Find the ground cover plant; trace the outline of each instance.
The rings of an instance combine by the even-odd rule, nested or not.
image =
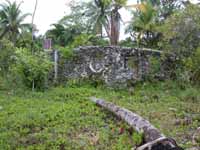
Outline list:
[[[103,111],[94,105],[87,99],[90,94],[95,93],[95,89],[77,88],[76,89],[72,88],[67,89],[63,88],[57,88],[45,93],[31,93],[29,92],[20,96],[11,95],[11,93],[1,94],[0,103],[1,107],[0,114],[0,129],[1,133],[0,138],[0,149],[8,150],[11,149],[22,149],[26,150],[35,149],[62,149],[60,150],[69,149],[86,149],[84,150],[93,149],[130,149],[134,143],[130,134],[126,131],[121,131],[121,128],[128,128],[126,125],[106,112]]]
[[[121,120],[109,112],[97,106],[89,100],[90,96],[104,99],[134,112],[148,120],[167,136],[175,139],[179,145],[185,149],[195,147],[200,148],[200,133],[194,136],[198,127],[200,129],[200,58],[200,16],[200,4],[191,1],[179,0],[174,1],[166,0],[139,0],[131,5],[127,0],[103,0],[73,1],[69,0],[66,8],[71,11],[50,26],[43,35],[36,34],[38,30],[37,23],[33,21],[37,10],[37,5],[41,5],[40,0],[35,0],[34,13],[30,14],[21,10],[23,3],[29,0],[21,1],[4,0],[0,4],[0,150],[77,150],[129,150],[142,144],[143,135],[137,133]],[[136,81],[130,83],[126,88],[119,90],[116,86],[111,89],[105,86],[103,82],[90,75],[83,79],[67,78],[64,72],[68,69],[64,62],[74,60],[79,61],[74,52],[79,46],[117,46],[155,50],[160,53],[159,57],[151,57],[149,74]],[[121,9],[130,11],[130,21],[124,21]],[[136,70],[140,63],[140,53],[137,53],[138,66],[127,66]],[[58,65],[54,60],[57,56],[52,54],[56,49],[58,53]],[[31,23],[26,21],[28,17],[32,17]],[[123,37],[121,31],[128,36]],[[122,31],[119,27],[124,24]],[[45,14],[49,13],[44,9]]]
[[[91,86],[86,86],[82,85],[81,87],[76,86],[55,88],[45,92],[32,92],[28,91],[24,93],[1,92],[0,101],[0,128],[1,132],[0,139],[0,149],[114,149],[112,150],[119,149],[120,150],[129,149],[135,145],[140,144],[142,135],[140,135],[131,130],[127,125],[105,110],[98,107],[88,100],[90,96],[102,97],[141,115],[142,116],[147,119],[165,134],[176,139],[179,144],[185,148],[193,147],[192,137],[200,122],[200,110],[199,106],[200,102],[200,94],[198,88],[192,87],[185,89],[180,89],[175,83],[169,82],[162,82],[164,83],[146,84],[139,85],[135,90],[118,91],[100,87],[95,88]],[[200,143],[195,143],[199,146]]]

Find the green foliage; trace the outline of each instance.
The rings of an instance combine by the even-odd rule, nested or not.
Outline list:
[[[64,59],[69,59],[73,57],[73,48],[69,47],[71,46],[63,47],[58,46],[54,47],[58,50],[59,50],[59,51],[61,55]]]
[[[21,10],[20,9],[21,3],[17,3],[15,0],[12,4],[12,2],[8,0],[6,0],[5,3],[1,4],[0,7],[0,39],[2,39],[4,37],[9,37],[7,38],[15,44],[16,44],[16,42],[19,37],[21,31],[26,30],[29,28],[30,28],[30,24],[26,24],[22,22],[26,19],[25,18],[30,14],[22,14]]]
[[[108,41],[105,40],[94,35],[90,34],[81,34],[75,37],[74,38],[73,42],[67,46],[65,47],[56,46],[55,48],[59,50],[60,51],[62,56],[67,59],[72,58],[74,55],[73,51],[75,47],[76,48],[80,46],[99,45],[105,46],[103,45],[108,45]]]
[[[99,79],[93,78],[95,77],[89,77],[91,78],[77,79],[71,79],[67,81],[67,87],[75,87],[75,88],[84,86],[88,86],[88,88],[95,87],[95,88],[100,87],[105,87],[105,85],[103,81]]]
[[[75,3],[71,5],[71,14],[67,16],[63,17],[63,19],[61,19],[60,23],[68,26],[69,25],[78,25],[78,27],[83,27],[81,31],[81,33],[85,33],[89,34],[100,35],[102,39],[103,37],[103,29],[105,29],[107,36],[109,39],[111,44],[117,44],[117,43],[119,39],[119,35],[121,16],[119,12],[119,9],[125,4],[127,0],[117,0],[113,1],[109,0],[96,0],[94,1],[85,2],[79,3]],[[115,43],[112,42],[115,40]]]
[[[57,49],[61,52],[61,56],[65,59],[66,58],[68,59],[73,57],[73,52],[74,48],[78,47],[79,46],[87,45],[91,45],[91,42],[89,40],[94,36],[86,34],[85,34],[81,34],[78,36],[76,36],[71,44],[65,47],[56,46],[56,50]]]
[[[133,15],[131,23],[129,25],[126,30],[126,33],[130,33],[133,39],[135,39],[135,41],[137,44],[137,46],[145,45],[147,47],[153,47],[156,40],[155,39],[155,31],[156,21],[158,14],[153,4],[149,1],[142,2],[137,9],[137,11],[135,11],[132,13]]]
[[[115,0],[115,2],[119,5],[123,6],[126,5],[127,1],[128,0]]]
[[[143,140],[143,134],[139,134],[135,132],[134,132],[132,136],[133,140],[135,145],[139,145],[142,144]]]
[[[199,42],[200,19],[198,15],[200,12],[199,6],[193,5],[191,4],[184,9],[174,14],[166,20],[164,25],[159,28],[162,33],[164,37],[163,49],[164,47],[165,51],[167,51],[176,54],[177,58],[181,60],[182,59],[191,55],[196,50],[199,45]]]
[[[91,34],[82,34],[78,36],[77,36],[72,44],[73,47],[83,46],[92,45],[102,45],[100,46],[108,45],[108,41],[101,38],[95,35]]]
[[[31,49],[35,51],[33,52],[37,52],[43,50],[42,48],[43,48],[42,42],[43,44],[43,38],[44,37],[40,36],[35,37],[34,35],[34,42],[33,44],[32,37],[32,33],[29,31],[23,31],[21,34],[20,38],[18,39],[16,43],[16,47],[21,48]]]
[[[90,39],[94,36],[93,35],[83,34],[80,35],[76,37],[75,38],[73,44],[72,42],[72,47],[76,47],[86,45],[91,45]]]
[[[189,102],[198,103],[200,98],[199,91],[200,90],[194,87],[190,86],[187,85],[187,90],[185,87],[186,90],[184,92],[180,93],[179,97],[182,101]]]
[[[150,71],[147,78],[148,79],[152,81],[155,81],[157,75],[158,77],[160,74],[158,73],[161,73],[161,68],[162,68],[161,64],[162,62],[162,58],[158,57],[155,57],[151,56],[149,62],[150,60]]]
[[[130,38],[126,38],[126,39],[119,42],[119,45],[125,47],[137,47],[137,43],[134,41],[129,37]]]
[[[11,149],[53,149],[57,150],[62,149],[75,149],[86,150],[103,149],[107,150],[114,149],[120,149],[122,146],[124,150],[129,150],[133,144],[128,132],[125,132],[119,135],[119,131],[122,125],[126,131],[128,127],[124,123],[95,105],[88,100],[89,95],[97,93],[95,89],[83,87],[81,88],[56,88],[47,92],[33,92],[23,91],[21,95],[14,95],[0,94],[0,105],[0,132],[1,130],[0,139],[0,149],[8,150]]]
[[[200,48],[197,48],[196,52],[190,57],[185,59],[184,62],[185,66],[185,70],[189,73],[190,80],[194,83],[198,85],[200,84],[200,65],[199,67],[200,61]]]
[[[34,55],[26,49],[25,49],[19,48],[21,49],[17,49],[17,63],[15,67],[15,69],[21,76],[25,85],[30,88],[43,89],[45,86],[45,81],[47,81],[47,76],[52,66],[50,60],[41,52],[35,53]]]
[[[137,144],[137,145],[141,143],[143,135],[133,131],[133,134],[128,126],[110,113],[98,107],[88,100],[88,97],[94,96],[101,97],[118,105],[128,109],[138,114],[147,119],[168,137],[172,137],[176,139],[177,143],[186,148],[184,149],[193,147],[191,138],[185,138],[185,136],[192,135],[199,125],[200,121],[199,112],[200,114],[199,105],[200,104],[199,97],[200,95],[198,87],[188,87],[185,89],[180,89],[176,82],[172,81],[167,82],[151,83],[143,83],[134,88],[134,93],[130,94],[130,90],[117,91],[102,87],[94,88],[87,85],[67,87],[68,88],[56,88],[43,92],[32,92],[24,90],[20,92],[16,95],[9,91],[4,92],[0,91],[0,149],[59,149],[64,148],[69,149],[94,150],[92,149],[119,150],[129,150]],[[192,122],[188,124],[183,120],[186,118],[192,118]],[[176,122],[183,121],[181,124]]]
[[[90,24],[89,20],[88,22],[88,16],[84,13],[89,9],[93,9],[87,5],[90,5],[90,3],[86,2],[79,2],[75,3],[77,2],[70,4],[71,13],[68,15],[63,17],[58,23],[63,25],[67,28],[72,29],[72,31],[78,31],[78,33],[87,33],[91,31]],[[90,15],[92,15],[91,13]]]
[[[192,81],[194,83],[198,83],[199,79],[199,73],[198,68],[196,64],[199,63],[198,55],[199,52],[198,47],[200,46],[198,41],[200,40],[199,34],[200,28],[200,19],[198,15],[200,12],[199,6],[190,4],[185,9],[181,10],[174,14],[165,21],[164,25],[158,27],[158,29],[163,35],[163,40],[160,44],[160,45],[164,50],[166,55],[166,59],[168,57],[169,59],[169,56],[173,58],[170,65],[167,66],[170,66],[170,71],[173,75],[172,77],[177,79],[183,82],[188,82]],[[170,62],[167,59],[166,62]]]
[[[95,45],[98,46],[105,46],[109,45],[109,41],[98,36],[93,36],[90,40],[91,44],[95,46]]]
[[[154,48],[158,49],[160,40],[161,40],[162,36],[161,32],[156,30],[156,28],[163,24],[164,21],[169,17],[176,11],[180,10],[181,2],[182,1],[178,1],[158,0],[141,0],[139,4],[128,6],[130,7],[137,8],[133,12],[131,23],[128,26],[125,32],[130,34],[134,42],[137,43],[137,46],[148,47]]]
[[[6,75],[15,61],[15,56],[16,56],[15,52],[15,48],[11,42],[7,40],[4,39],[0,41],[0,75]]]
[[[77,24],[73,25],[66,25],[63,23],[58,24],[60,23],[56,24],[53,24],[53,29],[48,30],[45,34],[47,38],[51,38],[54,45],[58,45],[64,47],[71,44],[76,36],[80,35],[83,31],[84,33],[84,29]]]

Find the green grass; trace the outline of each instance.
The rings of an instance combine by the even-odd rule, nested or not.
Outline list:
[[[188,87],[185,89],[178,88],[176,84],[171,82],[160,83],[150,84],[150,83],[139,85],[133,90],[123,90],[117,91],[102,87],[96,88],[89,86],[82,86],[80,87],[74,86],[63,88],[63,87],[51,89],[45,92],[34,92],[25,91],[17,93],[13,91],[8,92],[2,91],[0,93],[0,149],[4,150],[15,149],[22,149],[26,150],[35,149],[43,150],[56,149],[62,150],[66,149],[97,150],[130,150],[139,140],[141,135],[137,135],[136,133],[130,134],[129,127],[110,113],[90,102],[88,98],[92,96],[100,97],[119,105],[139,114],[148,120],[168,136],[176,139],[179,144],[185,148],[192,147],[191,138],[193,133],[200,124],[200,88]]]
[[[70,149],[68,150],[75,149],[87,150],[94,149],[129,149],[133,146],[132,136],[128,134],[128,130],[121,134],[120,133],[120,128],[128,128],[124,123],[118,120],[108,113],[99,108],[89,101],[88,98],[91,94],[96,92],[96,89],[78,88],[74,89],[74,88],[57,88],[44,93],[37,93],[25,92],[24,95],[18,96],[10,94],[1,94],[0,99],[0,104],[1,108],[0,113],[0,149],[4,150],[9,149],[43,149]]]

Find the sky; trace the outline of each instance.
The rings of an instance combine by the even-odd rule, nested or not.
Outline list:
[[[70,10],[67,4],[68,4],[70,0],[38,0],[38,5],[36,13],[35,18],[34,24],[36,24],[38,29],[39,29],[39,33],[37,34],[44,34],[47,30],[51,28],[51,24],[55,23],[59,20],[65,15],[71,12],[70,11]],[[35,0],[10,0],[11,2],[15,1],[19,2],[23,1],[21,8],[23,13],[33,13],[34,8],[35,4]],[[123,9],[120,10],[120,12],[122,16],[122,20],[125,22],[126,22],[130,21],[131,17],[130,13],[128,11],[123,8]],[[131,4],[136,3],[136,0],[128,0],[128,4]],[[24,21],[28,23],[29,21],[31,24],[31,17],[29,17]],[[125,36],[123,32],[121,34],[122,39],[123,38],[125,38]],[[0,3],[5,2],[5,0],[0,0]],[[121,30],[124,30],[124,26],[122,23],[122,27]],[[89,1],[87,0],[81,0],[84,1]],[[193,1],[198,1],[196,0],[190,0]],[[79,0],[74,0],[77,1],[81,1]]]

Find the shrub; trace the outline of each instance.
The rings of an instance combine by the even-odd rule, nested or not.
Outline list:
[[[15,48],[11,42],[7,40],[4,39],[0,41],[0,54],[1,52],[0,57],[0,69],[1,75],[5,76],[6,74],[7,76],[8,72],[10,69],[12,65],[15,61]]]
[[[150,65],[151,65],[149,74],[147,75],[147,79],[151,81],[154,81],[154,79],[162,79],[161,68],[161,58],[151,56],[149,62],[150,60]]]
[[[16,71],[20,74],[23,80],[24,84],[28,87],[33,89],[35,88],[40,90],[45,88],[45,81],[47,80],[47,76],[51,68],[52,64],[45,54],[42,52],[35,53],[34,55],[30,53],[31,52],[26,49],[17,49],[17,63],[15,66]]]
[[[69,47],[71,46],[63,47],[57,46],[56,49],[60,52],[61,56],[65,59],[69,59],[73,57],[73,48]]]
[[[160,27],[158,27],[160,31],[161,31],[163,36],[163,41],[159,45],[163,48],[166,55],[165,60],[166,65],[164,66],[163,67],[168,77],[171,77],[171,79],[177,79],[179,80],[181,84],[186,83],[200,81],[200,73],[198,65],[200,61],[199,56],[200,56],[198,48],[200,46],[198,41],[200,40],[200,19],[198,14],[200,13],[200,7],[196,5],[190,4],[185,8],[175,13],[166,20],[164,24]]]
[[[9,40],[3,39],[1,40],[0,41],[0,54],[1,52],[0,59],[0,90],[11,90],[16,91],[16,89],[23,88],[23,84],[22,84],[20,75],[15,72],[15,69],[13,69],[13,66],[15,66],[17,59],[16,49],[12,43]]]
[[[68,59],[72,57],[73,57],[73,49],[79,46],[86,45],[91,45],[90,38],[92,38],[92,35],[85,34],[81,34],[81,35],[75,37],[74,41],[69,45],[65,47],[56,46],[56,50],[57,49],[59,50],[61,55],[64,59]]]
[[[124,40],[120,41],[119,45],[125,47],[137,47],[137,43],[134,41],[129,37]]]
[[[186,70],[189,70],[187,71],[190,77],[190,81],[193,83],[200,84],[200,65],[199,67],[200,63],[200,47],[199,47],[192,56],[186,59],[185,60],[184,62]]]
[[[189,5],[184,9],[176,13],[167,19],[162,27],[159,28],[162,33],[164,37],[164,43],[161,44],[163,47],[165,51],[172,53],[181,61],[182,59],[186,57],[191,56],[196,49],[199,45],[200,36],[200,20],[199,15],[200,11],[199,6],[194,5],[190,4],[192,5]]]

